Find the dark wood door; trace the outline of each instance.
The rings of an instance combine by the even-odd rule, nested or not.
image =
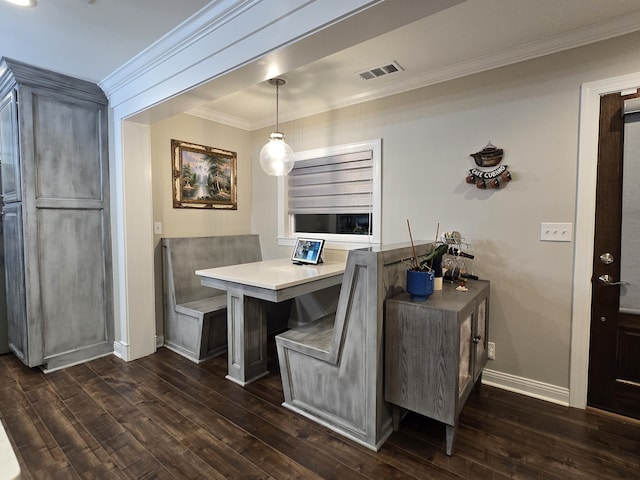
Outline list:
[[[620,310],[620,296],[627,287],[619,284],[622,259],[621,238],[623,211],[623,176],[624,122],[623,111],[624,101],[639,95],[622,96],[618,93],[601,97],[601,103],[594,246],[589,366],[588,405],[640,419],[640,316]],[[635,182],[640,182],[640,177]]]

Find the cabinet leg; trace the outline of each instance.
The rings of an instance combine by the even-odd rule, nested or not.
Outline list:
[[[392,423],[393,431],[397,432],[399,429],[400,423],[403,416],[403,414],[405,410],[402,408],[395,405],[392,405]]]
[[[478,376],[474,385],[474,390],[476,394],[479,394],[481,389],[482,379],[482,371]]]
[[[446,454],[449,456],[453,455],[452,454],[454,441],[457,433],[458,423],[456,419],[456,424],[452,426],[453,425],[446,425]]]

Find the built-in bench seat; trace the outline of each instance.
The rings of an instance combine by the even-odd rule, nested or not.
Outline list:
[[[226,352],[227,340],[227,296],[225,291],[202,286],[200,278],[195,275],[195,270],[258,261],[262,259],[258,235],[162,238],[163,260],[164,327],[164,346],[195,362],[199,362]]]
[[[187,314],[204,314],[221,310],[226,308],[227,302],[226,295],[216,295],[216,296],[176,305],[175,309],[177,312]]]
[[[406,271],[413,252],[409,244],[349,251],[335,315],[328,315],[277,335],[276,340],[285,400],[284,406],[376,451],[392,432],[391,409],[384,400],[383,381],[383,321],[385,300],[406,289]],[[424,256],[434,248],[432,242],[418,242],[415,247],[418,256]]]
[[[334,339],[335,313],[305,324],[290,330],[278,337],[279,344],[286,348],[293,348],[302,353],[334,364],[337,356],[333,355],[337,350],[332,348]]]

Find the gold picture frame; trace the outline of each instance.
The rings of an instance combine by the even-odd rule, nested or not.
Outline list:
[[[172,159],[172,174],[173,208],[226,209],[237,210],[237,153],[221,149],[178,140],[171,139]]]

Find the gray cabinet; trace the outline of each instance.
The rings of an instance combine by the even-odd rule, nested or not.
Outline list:
[[[3,224],[9,346],[25,364],[51,370],[113,352],[113,308],[109,206],[109,185],[107,123],[107,101],[102,91],[94,84],[33,67],[4,58],[0,64],[0,130],[1,180],[3,199]]]
[[[15,150],[17,143],[17,118],[15,114],[15,96],[13,90],[0,99],[0,165],[6,160],[6,178],[8,182],[11,178],[13,170],[11,163],[15,157]],[[8,329],[7,310],[5,288],[5,278],[4,255],[2,225],[0,221],[0,354],[9,352],[8,341]],[[0,170],[0,185],[3,177],[1,169]],[[2,202],[0,196],[0,207]]]
[[[425,302],[412,302],[408,294],[404,293],[387,300],[385,327],[385,400],[392,404],[394,431],[399,428],[400,419],[405,410],[410,410],[446,423],[446,453],[451,456],[458,423],[458,416],[475,384],[479,385],[482,371],[487,361],[487,344],[489,301],[489,281],[473,281],[466,284],[469,291],[463,292],[455,290],[456,285],[445,284],[442,291],[437,291]]]

